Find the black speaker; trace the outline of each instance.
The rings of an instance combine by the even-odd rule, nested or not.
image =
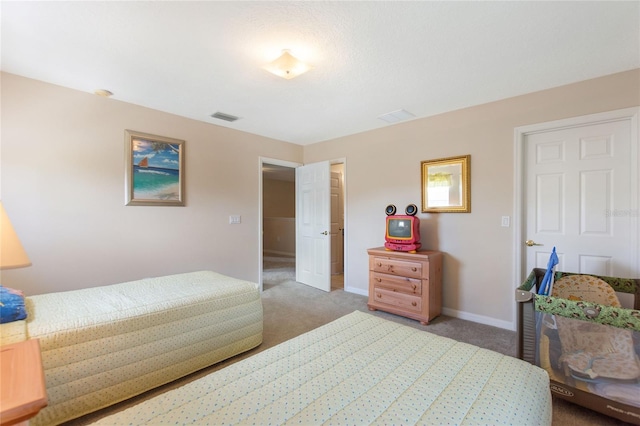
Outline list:
[[[393,215],[396,213],[396,209],[395,205],[390,204],[386,206],[385,210],[386,216]]]
[[[413,216],[417,214],[417,206],[414,204],[410,204],[406,207],[405,212],[406,214],[410,216]]]

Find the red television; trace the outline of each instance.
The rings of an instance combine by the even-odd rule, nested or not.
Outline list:
[[[386,210],[387,214],[386,222],[385,243],[384,245],[387,250],[398,251],[404,251],[414,253],[421,248],[420,235],[420,222],[419,218],[415,216],[418,208],[414,205],[408,205],[406,211],[407,215],[395,215],[395,206],[389,205]]]

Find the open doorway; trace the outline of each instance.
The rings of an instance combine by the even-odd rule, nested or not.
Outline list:
[[[288,281],[295,280],[295,231],[296,227],[295,220],[295,168],[286,166],[263,163],[262,168],[262,219],[263,223],[262,244],[262,277],[263,289]]]
[[[296,194],[295,171],[298,164],[274,160],[261,159],[262,195],[261,199],[262,221],[261,262],[261,283],[264,290],[284,282],[296,280]],[[331,290],[344,289],[344,263],[345,221],[344,162],[331,164]]]

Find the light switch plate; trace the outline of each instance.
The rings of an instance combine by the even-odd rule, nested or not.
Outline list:
[[[508,216],[502,216],[501,221],[501,226],[504,227],[509,227],[510,225],[510,217]]]
[[[229,218],[229,224],[240,224],[241,222],[241,216],[239,215],[230,215]]]

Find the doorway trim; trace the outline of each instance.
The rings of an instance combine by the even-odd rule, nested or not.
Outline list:
[[[258,283],[260,292],[263,291],[263,215],[263,168],[264,164],[268,164],[293,168],[295,169],[303,164],[301,163],[264,157],[261,156],[258,158],[259,162],[259,178],[258,211]]]
[[[258,206],[258,283],[261,293],[263,290],[263,173],[262,169],[264,164],[268,164],[294,168],[304,165],[302,163],[259,156],[259,183]],[[347,161],[346,157],[329,160],[329,164],[343,164],[343,200],[344,222],[344,234],[343,245],[344,269],[343,273],[344,281],[344,291],[358,293],[357,289],[353,289],[347,286],[348,280],[348,236],[349,228],[348,224],[347,181]]]
[[[514,258],[512,276],[516,289],[529,272],[523,270],[526,264],[523,258],[523,246],[525,238],[525,226],[524,215],[526,211],[524,204],[526,201],[524,196],[525,166],[525,141],[528,135],[544,132],[560,130],[569,128],[614,121],[620,121],[629,120],[631,125],[631,151],[637,165],[640,165],[638,116],[640,115],[640,107],[628,108],[552,121],[517,127],[514,130],[514,219],[513,248]],[[635,188],[631,195],[630,204],[632,210],[638,213],[638,201],[640,188]],[[635,247],[636,254],[635,265],[636,271],[640,264],[640,229],[636,226],[635,232],[639,247]],[[638,174],[637,167],[632,167],[630,171],[632,182],[638,182]],[[514,302],[512,315],[514,328],[517,324],[516,305]]]

